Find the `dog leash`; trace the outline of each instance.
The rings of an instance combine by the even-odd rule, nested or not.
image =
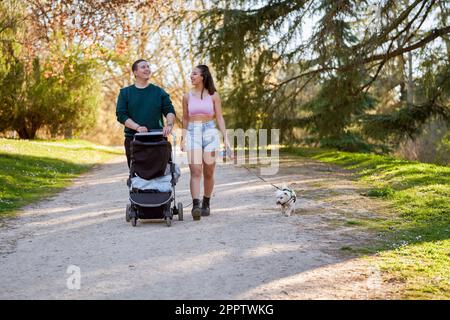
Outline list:
[[[243,166],[250,174],[254,175],[261,180],[266,183],[271,185],[275,188],[279,190],[283,191],[283,189],[266,180],[250,170],[250,169],[244,166]],[[296,200],[296,198],[297,197],[293,196],[285,203],[288,203],[293,200]],[[192,201],[190,204],[185,206],[183,205],[184,208],[186,208],[192,205],[193,203]]]
[[[266,180],[255,173],[254,173],[248,168],[244,166],[245,169],[250,173],[254,175],[266,183],[271,185],[277,189],[281,191],[285,191],[286,189],[279,188],[279,187],[267,181]],[[291,191],[291,197],[287,202],[283,203],[286,204],[292,201],[294,201],[294,203],[297,199],[296,195],[294,195]]]
[[[266,180],[250,170],[250,169],[245,166],[243,166],[248,172],[254,175],[264,182],[271,185],[277,189],[283,191],[281,190],[284,190],[279,187],[275,185],[270,182],[266,181]]]

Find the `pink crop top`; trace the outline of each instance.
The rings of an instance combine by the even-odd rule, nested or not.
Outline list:
[[[188,106],[188,110],[189,116],[200,115],[214,115],[214,105],[213,100],[211,95],[207,94],[203,95],[203,99],[193,96],[191,92],[189,92]]]

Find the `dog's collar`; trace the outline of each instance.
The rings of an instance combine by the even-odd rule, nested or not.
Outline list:
[[[284,203],[289,203],[290,200],[291,202],[293,198],[294,202],[297,201],[297,197],[294,192],[290,189],[286,188],[284,188],[280,190],[285,191],[286,191],[290,193],[291,194],[291,198],[287,201]]]
[[[296,201],[296,197],[295,196],[291,196],[291,197],[288,201],[283,204],[284,205],[285,205],[291,202],[295,202]]]
[[[288,191],[290,193],[291,197],[289,200],[284,203],[283,204],[283,205],[287,204],[292,201],[295,202],[296,202],[296,198],[297,199],[295,194],[292,190],[287,188],[283,188],[282,191]]]

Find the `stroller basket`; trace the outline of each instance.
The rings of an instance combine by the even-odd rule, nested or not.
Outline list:
[[[158,192],[156,193],[130,193],[130,200],[133,204],[144,207],[157,207],[165,204],[171,201],[172,199],[172,193],[170,192],[167,193],[163,192]]]

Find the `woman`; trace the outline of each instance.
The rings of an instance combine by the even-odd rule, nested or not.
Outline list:
[[[219,136],[214,121],[214,117],[224,138],[224,143],[227,149],[227,154],[231,157],[231,149],[226,134],[226,129],[221,107],[221,101],[214,85],[214,82],[208,67],[205,65],[198,65],[192,71],[191,75],[192,91],[183,95],[182,103],[183,107],[183,131],[181,145],[181,150],[188,153],[189,166],[191,175],[190,180],[190,189],[193,200],[193,207],[191,212],[194,220],[200,220],[201,216],[206,216],[210,215],[210,200],[214,185],[214,175],[217,152],[219,151]],[[204,178],[204,194],[202,202],[200,207],[200,185],[202,173]]]

